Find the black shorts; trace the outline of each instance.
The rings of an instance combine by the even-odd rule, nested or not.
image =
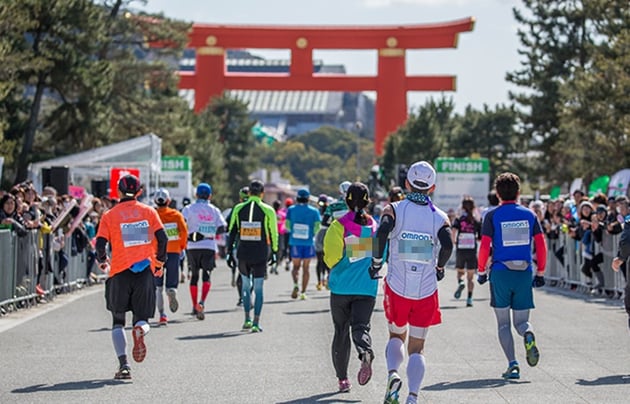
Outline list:
[[[457,250],[456,253],[456,265],[455,265],[457,269],[464,269],[473,270],[477,269],[478,264],[476,250],[472,249],[466,249],[462,250]]]
[[[207,249],[188,249],[187,252],[188,266],[191,271],[196,271],[201,268],[202,270],[210,272],[216,267],[215,258],[215,251]]]
[[[253,275],[254,278],[264,278],[267,268],[267,260],[263,261],[253,262],[244,260],[239,258],[238,263],[238,268],[240,273],[244,276],[249,276]]]
[[[145,319],[152,318],[155,311],[155,289],[153,273],[149,266],[145,270],[139,273],[135,273],[130,270],[126,270],[107,279],[105,286],[105,296],[108,310],[113,313],[124,313],[130,310],[136,318]]]

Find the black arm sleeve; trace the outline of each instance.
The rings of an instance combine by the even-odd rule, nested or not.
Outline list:
[[[95,244],[96,254],[97,261],[100,263],[104,262],[107,258],[107,256],[106,247],[108,242],[107,239],[106,239],[102,237],[98,237]]]
[[[453,244],[451,236],[451,230],[449,226],[445,224],[438,232],[438,238],[441,245],[440,250],[438,255],[438,259],[437,266],[441,268],[445,266],[449,259],[451,255],[453,248]]]
[[[375,245],[373,253],[373,257],[378,259],[383,257],[384,250],[390,233],[394,228],[395,224],[395,218],[389,215],[386,215],[381,218],[381,221],[376,233]]]
[[[164,263],[167,261],[167,249],[168,237],[163,229],[159,229],[154,233],[157,241],[157,248],[156,259]]]

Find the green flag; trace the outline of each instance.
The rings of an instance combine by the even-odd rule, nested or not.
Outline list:
[[[560,186],[555,186],[551,188],[549,196],[551,200],[558,199],[560,195],[561,190]]]
[[[598,193],[603,192],[601,193],[607,194],[610,177],[608,176],[600,176],[591,182],[589,186],[589,192],[588,190],[589,197],[591,197]]]

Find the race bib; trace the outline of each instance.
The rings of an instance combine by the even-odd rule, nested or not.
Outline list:
[[[351,235],[344,238],[345,246],[345,254],[348,258],[351,263],[367,258],[371,258],[373,249],[372,242],[373,244],[373,238],[369,237],[358,237]]]
[[[295,223],[294,225],[293,223],[292,234],[293,238],[305,240],[309,238],[309,232],[310,228],[308,225],[299,223]]]
[[[530,245],[531,242],[530,237],[530,231],[529,222],[526,220],[521,220],[519,221],[501,222],[502,244],[504,247],[515,246]]]
[[[475,234],[473,233],[459,233],[458,238],[458,248],[461,249],[474,249],[475,247]]]
[[[262,222],[242,222],[240,228],[240,239],[244,241],[262,241]]]
[[[214,238],[216,234],[216,226],[213,224],[209,222],[201,222],[198,227],[198,232],[202,233],[206,238]]]
[[[149,223],[146,219],[142,221],[129,223],[120,223],[121,232],[121,236],[124,247],[143,245],[150,243],[149,232]]]
[[[431,263],[433,259],[433,242],[432,237],[428,234],[412,232],[403,232],[398,242],[398,254],[401,261],[424,263]]]
[[[179,240],[179,231],[177,225],[177,223],[164,223],[164,225],[165,231],[169,240],[169,241],[178,240]]]

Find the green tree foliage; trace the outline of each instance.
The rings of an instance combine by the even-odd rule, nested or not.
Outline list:
[[[0,8],[0,13],[3,59],[13,63],[0,74],[14,78],[15,83],[7,90],[3,88],[0,109],[7,114],[6,139],[19,143],[19,157],[14,171],[16,182],[25,180],[27,164],[31,161],[66,154],[152,132],[159,132],[171,115],[163,116],[158,112],[181,108],[183,104],[178,97],[172,71],[164,62],[155,62],[179,51],[185,42],[187,24],[135,15],[128,12],[131,1],[120,0],[97,3],[87,0],[46,1],[42,0],[6,0]],[[169,40],[169,48],[149,51],[147,41]],[[161,54],[161,58],[148,57],[153,53]]]
[[[448,157],[470,157],[477,156],[488,158],[490,163],[490,178],[494,178],[497,173],[505,171],[521,172],[524,168],[521,162],[528,149],[528,141],[517,132],[516,127],[517,114],[513,106],[499,105],[492,109],[485,105],[482,110],[476,110],[469,105],[462,116],[457,115],[454,119],[453,130],[449,137],[448,148]]]
[[[315,195],[323,193],[337,197],[339,183],[346,180],[355,180],[357,176],[356,154],[357,144],[357,134],[329,126],[326,126],[283,142],[274,144],[273,148],[260,146],[259,151],[261,165],[269,169],[278,169],[285,178],[294,179],[294,183],[309,185],[311,193]],[[367,161],[372,159],[374,148],[373,142],[365,139],[360,139],[360,155],[365,156],[361,161],[359,176],[363,181],[367,181],[368,173],[371,166]]]
[[[588,49],[592,41],[592,33],[588,24],[588,12],[585,8],[586,1],[578,0],[566,1],[552,0],[522,0],[523,8],[514,8],[514,17],[519,25],[518,34],[521,44],[522,68],[507,74],[506,79],[524,90],[520,93],[510,93],[511,98],[520,106],[523,135],[532,140],[537,149],[542,150],[539,175],[560,178],[567,174],[554,167],[564,167],[569,163],[553,152],[560,141],[561,130],[559,109],[561,84],[572,78],[573,72],[577,69],[584,69],[589,61]]]
[[[600,175],[611,174],[616,171],[630,166],[630,103],[628,99],[630,92],[630,6],[627,1],[598,1],[589,2],[589,15],[595,40],[589,47],[588,52],[591,56],[588,64],[575,70],[574,76],[560,87],[561,100],[560,107],[560,141],[551,151],[568,163],[563,168],[566,172],[566,177],[583,177],[587,183]]]
[[[412,112],[406,122],[394,133],[386,141],[382,164],[386,170],[385,174],[387,178],[395,180],[398,176],[394,169],[397,164],[404,164],[408,166],[414,162],[424,160],[432,162],[438,157],[443,156],[448,144],[448,140],[453,128],[453,115],[454,105],[451,99],[442,98],[437,101],[431,99],[426,102],[424,106],[420,106],[416,112]]]
[[[256,144],[252,132],[252,128],[255,123],[249,116],[246,105],[239,100],[226,97],[218,97],[213,99],[208,107],[209,112],[218,122],[218,142],[224,149],[222,170],[229,173],[229,180],[227,184],[226,195],[231,204],[238,199],[238,191],[243,186],[249,184],[249,174],[258,166],[258,157],[254,153]]]

